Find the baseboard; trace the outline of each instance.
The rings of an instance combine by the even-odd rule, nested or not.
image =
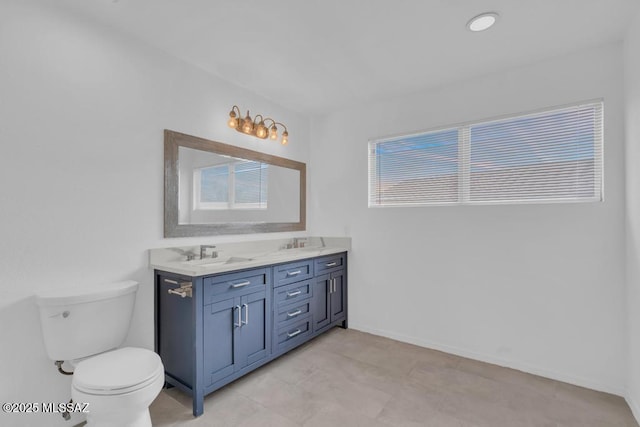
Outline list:
[[[625,398],[625,399],[627,403],[630,408],[633,415],[638,423],[640,424],[640,406],[637,401],[635,401],[630,395],[628,391],[625,397]]]
[[[626,398],[626,393],[624,389],[601,383],[585,378],[577,377],[516,361],[503,359],[496,357],[432,341],[424,340],[390,331],[366,327],[350,320],[349,328],[424,347],[500,366],[509,368],[582,387],[619,396]],[[636,417],[640,414],[633,409]]]

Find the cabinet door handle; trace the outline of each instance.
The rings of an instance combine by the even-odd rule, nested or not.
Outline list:
[[[333,291],[334,293],[337,292],[337,282],[335,278],[331,280],[333,280]]]
[[[177,281],[169,279],[164,279],[164,282],[167,283],[177,285],[178,283]]]
[[[293,272],[287,271],[287,276],[295,276],[299,274],[301,274],[302,271],[301,270],[297,270],[295,271],[291,271]]]
[[[303,312],[299,309],[295,311],[290,313],[291,312],[287,312],[287,316],[290,317],[294,317],[302,313]]]
[[[331,295],[334,291],[334,289],[333,282],[334,284],[334,279],[329,279],[329,292]]]
[[[337,262],[329,262],[331,263],[326,263],[325,266],[328,267],[336,266],[337,264]]]
[[[245,317],[244,321],[241,321],[241,324],[248,324],[249,317],[248,314],[248,308],[250,307],[246,303],[241,306],[245,308]]]
[[[298,329],[290,333],[288,332],[287,334],[288,338],[291,338],[296,336],[302,332],[300,329]]]
[[[287,297],[291,297],[296,296],[301,294],[302,292],[301,290],[297,290],[293,292],[288,292],[286,293]]]
[[[245,282],[236,283],[232,283],[231,287],[234,288],[238,288],[246,286],[252,283],[249,281],[243,281]]]
[[[235,310],[237,310],[237,318],[238,322],[236,324],[234,321],[234,326],[236,327],[240,327],[242,326],[241,313],[241,307],[240,305],[236,305],[234,309]]]

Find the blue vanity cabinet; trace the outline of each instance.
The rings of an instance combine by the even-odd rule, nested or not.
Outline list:
[[[155,346],[165,368],[166,384],[180,388],[192,396],[194,416],[203,414],[203,397],[335,326],[347,327],[346,253],[331,255],[193,277],[159,270],[155,270]]]
[[[341,254],[315,259],[315,266],[316,276],[313,283],[312,314],[313,320],[313,333],[318,334],[338,324],[346,328],[347,324],[347,293],[345,269],[346,269],[346,254]]]

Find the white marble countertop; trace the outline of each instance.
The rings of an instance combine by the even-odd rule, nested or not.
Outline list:
[[[296,238],[297,244],[304,247],[294,247],[294,239],[285,239],[245,242],[214,244],[215,248],[207,248],[205,257],[200,259],[200,245],[196,246],[150,249],[150,267],[156,269],[183,275],[195,277],[233,271],[250,268],[283,263],[348,251],[351,247],[351,239],[344,237],[337,238],[323,237]],[[187,255],[196,255],[194,260],[187,260]],[[212,250],[217,253],[217,257],[211,257]]]

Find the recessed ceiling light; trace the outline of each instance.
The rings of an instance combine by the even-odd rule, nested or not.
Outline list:
[[[495,24],[499,16],[496,12],[487,12],[474,17],[467,24],[467,28],[472,31],[477,32],[486,30]]]

